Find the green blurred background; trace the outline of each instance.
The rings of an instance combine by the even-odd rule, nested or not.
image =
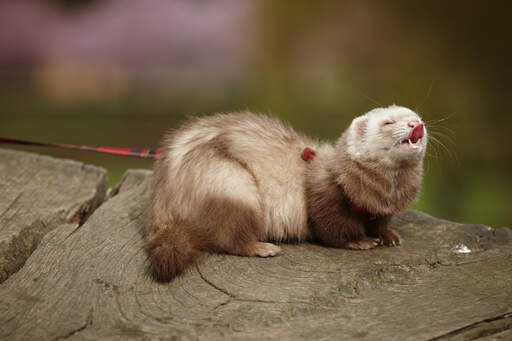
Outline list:
[[[249,110],[278,116],[299,130],[322,139],[335,140],[353,118],[377,106],[399,104],[414,109],[427,121],[429,133],[439,141],[430,141],[421,196],[413,207],[436,216],[465,223],[482,223],[493,227],[512,226],[512,154],[509,141],[512,125],[509,104],[512,93],[510,4],[506,1],[355,1],[197,0],[169,1],[46,0],[0,2],[0,135],[46,142],[127,147],[157,147],[162,133],[177,126],[189,115],[205,115],[221,111]],[[103,166],[109,170],[110,184],[115,184],[127,168],[152,168],[152,161],[85,152],[22,147],[2,146],[78,160]]]

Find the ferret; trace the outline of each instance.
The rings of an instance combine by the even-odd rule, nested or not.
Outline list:
[[[168,281],[180,274],[192,263],[200,250],[244,256],[276,257],[282,250],[272,242],[313,240],[334,247],[360,250],[371,249],[378,245],[395,246],[400,244],[400,237],[388,228],[391,217],[416,199],[421,186],[424,156],[427,144],[427,132],[421,118],[410,109],[394,105],[386,108],[378,108],[354,119],[334,145],[316,140],[297,132],[277,119],[249,112],[224,114],[192,119],[164,137],[161,157],[155,164],[145,228],[145,245],[156,280]]]

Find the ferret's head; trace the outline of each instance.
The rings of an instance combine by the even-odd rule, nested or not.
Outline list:
[[[425,154],[427,143],[427,131],[420,117],[414,112],[407,108],[394,105],[386,108],[377,108],[361,116],[354,119],[346,133],[347,152],[354,158],[363,161],[376,161],[380,164],[391,166],[399,165],[406,161],[421,160]]]

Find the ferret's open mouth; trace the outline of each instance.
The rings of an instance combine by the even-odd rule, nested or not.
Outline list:
[[[419,148],[419,140],[422,140],[420,139],[415,140],[411,139],[405,139],[400,142],[401,145],[405,145],[409,148],[415,149]]]
[[[424,134],[424,126],[423,124],[419,124],[412,130],[410,134],[407,138],[400,141],[400,145],[402,146],[402,145],[414,150],[419,148],[420,144],[420,140],[423,138]]]

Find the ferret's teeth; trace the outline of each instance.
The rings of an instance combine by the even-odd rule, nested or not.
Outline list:
[[[413,144],[411,140],[412,139],[408,139],[408,143],[411,148],[416,149],[419,147],[417,144]]]

